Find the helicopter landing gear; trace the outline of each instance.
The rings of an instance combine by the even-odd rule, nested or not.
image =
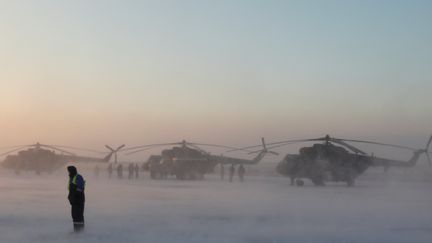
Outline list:
[[[292,177],[290,177],[290,185],[293,186],[294,186],[294,181],[296,180]]]
[[[346,180],[347,186],[350,187],[354,186],[355,185],[355,181],[353,177],[352,176],[348,176]]]
[[[350,187],[354,186],[355,182],[354,175],[353,177],[353,173],[354,172],[348,171],[346,175],[346,182],[348,187]]]
[[[317,176],[313,178],[312,179],[312,183],[313,181],[314,185],[319,186],[325,186],[325,184],[324,180],[322,176]]]
[[[351,187],[355,185],[355,183],[354,179],[350,179],[352,180],[348,180],[347,183],[348,187]]]
[[[297,179],[296,181],[295,179],[296,185],[300,187],[304,185],[304,181],[300,179]]]

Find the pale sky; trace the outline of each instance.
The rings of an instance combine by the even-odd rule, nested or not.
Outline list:
[[[414,146],[423,146],[432,130],[432,1],[204,1],[59,1],[39,1],[0,0],[0,146],[38,142],[100,148],[106,143],[114,145],[125,143],[130,146],[156,142],[188,140],[237,146],[255,144],[262,135],[270,141],[290,138],[317,137],[329,134],[338,137],[368,139]]]

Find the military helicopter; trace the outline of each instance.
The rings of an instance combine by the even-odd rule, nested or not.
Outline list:
[[[425,153],[430,166],[431,162],[429,155],[429,147],[432,141],[432,135],[429,139],[424,149],[417,149],[404,146],[369,141],[333,138],[328,135],[324,137],[312,139],[287,140],[279,142],[269,143],[270,149],[298,143],[323,141],[323,143],[318,143],[314,144],[310,147],[304,147],[299,150],[299,154],[287,154],[282,161],[280,161],[276,168],[278,173],[291,179],[291,185],[303,186],[304,182],[302,179],[310,179],[314,185],[320,186],[324,186],[326,182],[345,182],[349,186],[353,186],[356,178],[367,170],[371,166],[383,166],[386,170],[390,167],[410,167],[415,165],[421,154]],[[412,157],[407,161],[402,161],[377,157],[367,154],[363,151],[347,143],[347,142],[371,144],[410,150],[414,152]],[[242,149],[251,149],[258,146],[250,146]]]
[[[6,155],[6,157],[2,163],[3,168],[12,169],[18,174],[21,171],[33,171],[39,174],[43,172],[51,173],[55,170],[63,166],[69,162],[108,162],[115,151],[108,152],[107,155],[102,158],[89,157],[85,156],[80,156],[74,153],[68,151],[62,148],[98,153],[104,153],[94,150],[67,146],[49,145],[38,143],[34,144],[9,147],[9,149],[14,148],[11,150],[0,154],[0,157]],[[15,152],[18,154],[11,154]]]
[[[237,165],[241,164],[246,165],[257,164],[267,153],[278,154],[267,150],[264,139],[262,139],[263,150],[256,151],[257,155],[254,159],[250,160],[238,158],[228,157],[221,155],[212,155],[199,147],[200,146],[204,146],[228,149],[238,149],[233,147],[221,145],[188,142],[184,140],[180,142],[157,144],[152,144],[133,147],[124,149],[124,152],[128,150],[132,152],[125,153],[128,155],[163,146],[175,146],[170,149],[166,149],[161,152],[161,155],[151,155],[144,168],[149,168],[151,179],[164,179],[173,174],[177,179],[182,180],[188,179],[189,180],[203,179],[205,174],[213,171],[216,165],[221,164],[221,165],[228,164]]]

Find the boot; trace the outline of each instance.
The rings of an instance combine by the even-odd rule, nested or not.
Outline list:
[[[81,223],[74,223],[74,231],[75,233],[79,233],[83,231],[84,227],[84,223],[83,222]]]

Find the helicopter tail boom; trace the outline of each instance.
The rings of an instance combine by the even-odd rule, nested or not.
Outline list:
[[[218,163],[225,164],[242,164],[253,165],[259,163],[263,158],[266,154],[271,154],[278,155],[278,153],[271,151],[268,150],[267,145],[265,142],[264,138],[261,138],[262,146],[263,149],[255,151],[249,152],[249,154],[251,154],[258,153],[255,158],[251,160],[235,158],[228,157],[222,156],[216,156],[210,155],[210,156],[215,158],[221,162]],[[238,150],[240,149],[233,149],[229,151],[233,151]]]
[[[407,161],[409,162],[403,161],[394,160],[379,158],[373,158],[373,164],[376,166],[384,166],[386,171],[389,167],[410,167],[415,166],[419,159],[422,154],[425,153],[429,165],[430,167],[432,163],[429,154],[429,149],[432,142],[432,136],[431,136],[426,144],[425,148],[423,149],[418,149],[413,151],[413,156]]]

